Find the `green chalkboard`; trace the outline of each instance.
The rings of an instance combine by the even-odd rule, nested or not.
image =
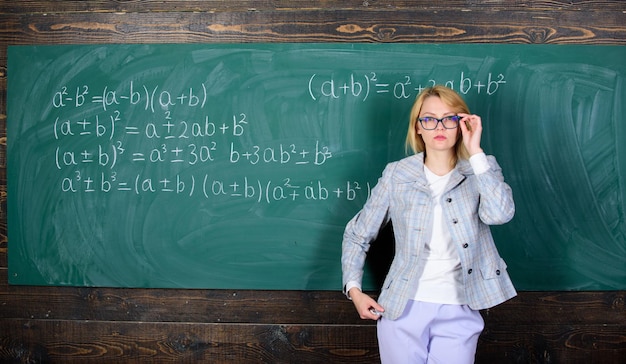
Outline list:
[[[409,110],[420,88],[444,83],[462,93],[472,110],[484,119],[483,149],[497,157],[514,192],[518,212],[512,222],[492,229],[518,290],[626,289],[626,133],[624,105],[626,101],[626,47],[545,45],[312,44],[139,44],[111,45],[10,46],[8,50],[8,237],[9,280],[10,284],[132,287],[256,289],[341,289],[341,242],[344,224],[360,209],[386,163],[403,157]],[[368,271],[365,288],[376,288],[375,276]]]

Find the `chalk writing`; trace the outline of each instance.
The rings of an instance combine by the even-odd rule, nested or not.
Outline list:
[[[51,125],[55,141],[54,166],[63,174],[59,184],[60,191],[67,193],[125,193],[144,194],[171,193],[182,196],[212,198],[241,198],[267,204],[283,201],[319,201],[331,198],[353,200],[362,194],[369,195],[370,182],[306,180],[296,179],[292,169],[289,176],[273,179],[256,177],[253,171],[244,171],[239,179],[230,179],[219,174],[180,174],[180,169],[172,166],[202,166],[214,168],[224,163],[249,168],[260,165],[309,167],[316,168],[326,165],[333,159],[335,150],[323,140],[304,136],[296,141],[256,141],[253,132],[254,117],[244,110],[233,112],[227,120],[213,119],[207,103],[210,90],[205,83],[186,86],[174,91],[157,84],[151,85],[130,81],[124,84],[100,86],[100,90],[89,84],[61,87],[51,95],[51,108],[73,115],[68,117],[56,116]],[[350,98],[364,102],[375,95],[403,100],[413,98],[426,87],[437,84],[438,80],[430,79],[419,82],[411,74],[395,78],[375,72],[359,74],[353,72],[346,78],[313,74],[308,79],[307,91],[312,101],[324,98],[340,100]],[[485,79],[473,78],[461,71],[456,79],[441,82],[463,94],[471,93],[493,95],[506,83],[505,75],[488,73]],[[194,110],[192,120],[179,115],[188,115],[183,111]],[[129,110],[138,110],[140,116],[129,116]],[[66,143],[68,139],[90,142]],[[82,110],[80,118],[75,116],[77,110]],[[171,175],[154,176],[166,172]],[[135,173],[140,167],[143,173]]]
[[[182,196],[212,198],[241,198],[263,203],[283,201],[341,199],[353,200],[362,189],[369,190],[368,182],[345,182],[331,186],[321,181],[298,182],[292,177],[285,177],[281,180],[263,180],[247,174],[238,180],[221,179],[219,174],[182,175],[161,165],[204,165],[211,167],[224,163],[251,166],[266,164],[322,167],[333,157],[333,150],[321,140],[303,138],[297,142],[275,142],[255,143],[249,126],[254,122],[245,112],[234,113],[229,120],[215,121],[208,113],[195,120],[187,120],[179,117],[173,110],[173,106],[204,109],[207,101],[207,89],[205,85],[186,88],[184,92],[176,94],[157,85],[150,87],[130,82],[127,88],[105,86],[100,92],[92,93],[93,87],[86,84],[75,87],[62,87],[52,95],[51,104],[54,109],[65,110],[70,114],[76,110],[89,107],[89,103],[97,105],[99,110],[82,113],[81,118],[57,116],[51,125],[56,146],[54,156],[54,164],[63,175],[59,183],[60,191],[67,193],[122,193],[143,194],[172,193]],[[127,111],[136,108],[155,116],[127,119],[119,109]],[[129,172],[128,164],[143,168],[143,173]],[[82,140],[90,142],[67,143],[69,140]],[[155,176],[165,171],[173,174]]]
[[[104,111],[121,106],[139,106],[146,110],[153,112],[157,110],[166,110],[173,106],[179,105],[191,107],[204,108],[207,100],[207,90],[205,85],[201,84],[196,88],[190,87],[183,92],[177,93],[167,90],[161,90],[159,86],[152,86],[142,85],[138,87],[131,81],[127,89],[118,90],[112,89],[107,86],[98,94],[91,95],[91,90],[89,85],[83,85],[70,89],[70,87],[63,87],[55,93],[52,100],[52,104],[54,108],[74,107],[77,108],[85,106],[90,102],[99,105]]]
[[[351,181],[345,181],[331,185],[320,180],[314,180],[306,182],[298,181],[292,177],[286,177],[276,180],[264,180],[252,178],[245,176],[240,179],[217,179],[208,174],[183,176],[177,173],[174,177],[164,176],[156,176],[138,174],[125,176],[119,176],[117,172],[107,174],[103,172],[96,176],[87,174],[77,169],[73,175],[63,178],[61,182],[61,188],[62,192],[79,193],[89,193],[100,192],[107,193],[116,191],[129,193],[137,195],[145,194],[168,193],[190,197],[199,196],[209,199],[214,198],[239,198],[260,202],[271,203],[280,201],[317,200],[322,201],[331,199],[353,201],[363,192],[369,197],[371,186],[369,182]]]
[[[462,71],[457,80],[441,80],[429,79],[424,82],[415,82],[412,76],[404,75],[399,79],[387,80],[376,72],[371,72],[366,74],[358,75],[352,73],[348,79],[336,79],[332,77],[326,77],[315,74],[311,75],[308,82],[308,90],[310,97],[314,100],[325,98],[335,99],[346,98],[355,98],[364,102],[373,94],[387,94],[396,99],[412,99],[424,89],[437,84],[443,84],[465,95],[471,92],[490,95],[495,94],[502,85],[506,83],[505,76],[501,74],[494,75],[489,72],[486,79],[473,79]]]

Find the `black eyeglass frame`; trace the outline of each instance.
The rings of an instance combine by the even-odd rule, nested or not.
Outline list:
[[[429,117],[419,118],[418,116],[418,120],[420,124],[424,130],[435,130],[438,126],[440,122],[445,129],[454,129],[458,127],[460,120],[462,117],[458,115],[449,115],[451,116],[446,116],[440,119],[433,117]],[[428,128],[424,126],[424,122],[428,120],[425,119],[430,119],[434,121],[436,121],[435,126],[432,128]],[[452,127],[447,127],[445,123],[443,122],[446,120],[451,120],[456,124]]]

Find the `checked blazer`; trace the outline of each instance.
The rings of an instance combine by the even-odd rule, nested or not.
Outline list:
[[[378,302],[385,310],[383,317],[394,320],[402,314],[408,301],[414,297],[423,267],[419,258],[424,251],[425,244],[430,241],[432,232],[434,202],[424,171],[424,154],[420,153],[387,165],[363,208],[347,225],[343,236],[342,251],[343,286],[352,281],[361,283],[364,262],[371,243],[385,224],[391,220],[395,237],[395,255],[382,287]],[[513,218],[515,210],[511,188],[505,183],[500,167],[493,156],[487,156],[489,171],[475,175],[469,160],[459,160],[451,175],[441,199],[444,222],[449,230],[461,262],[466,300],[469,307],[475,310],[490,308],[515,296],[516,292],[506,270],[506,265],[496,249],[489,225],[505,224]]]

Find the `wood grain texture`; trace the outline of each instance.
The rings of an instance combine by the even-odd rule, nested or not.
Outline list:
[[[4,307],[0,321],[3,331],[0,337],[0,359],[33,359],[37,362],[80,362],[101,361],[136,362],[140,361],[161,362],[204,360],[215,362],[336,362],[375,363],[377,359],[375,327],[371,322],[360,322],[351,312],[351,304],[334,292],[229,291],[116,289],[93,288],[17,287],[4,286],[0,294],[0,305]],[[491,310],[482,311],[487,326],[481,337],[477,357],[477,363],[619,363],[623,357],[625,343],[623,293],[615,292],[522,292],[520,296]]]
[[[326,362],[341,363],[373,363],[378,357],[373,326],[340,326],[316,325],[304,326],[277,324],[270,325],[258,324],[239,325],[203,323],[161,323],[144,322],[126,323],[89,321],[31,320],[5,320],[2,325],[7,337],[0,340],[0,361],[4,352],[14,358],[27,359],[37,362],[87,363],[94,362],[116,362],[143,363],[147,362],[206,363],[319,363]]]
[[[579,326],[557,325],[520,325],[508,326],[488,324],[479,341],[479,347],[476,358],[476,363],[586,363],[619,364],[624,362],[624,341],[625,337],[623,327],[613,327],[586,325]]]
[[[351,303],[339,291],[279,291],[223,290],[155,289],[131,289],[76,287],[35,287],[7,285],[6,268],[0,268],[0,279],[3,283],[0,287],[0,319],[18,318],[117,321],[209,322],[218,323],[273,323],[327,325],[373,325],[373,322],[364,322],[359,319]],[[620,326],[626,323],[625,291],[602,291],[598,292],[521,292],[519,296],[494,308],[482,312],[486,320],[509,326],[520,325],[591,325]]]
[[[6,44],[73,43],[174,43],[201,42],[345,42],[510,43],[611,44],[625,44],[626,32],[622,24],[626,23],[626,13],[607,9],[597,10],[591,13],[548,11],[469,11],[458,8],[434,11],[428,10],[408,10],[389,15],[388,11],[330,10],[252,11],[196,12],[115,13],[90,12],[67,14],[63,13],[10,15],[0,15],[0,22],[7,25],[7,30],[0,34],[0,40]],[[588,23],[581,26],[581,16],[587,17]],[[0,60],[6,59],[6,54],[4,49],[0,55]]]
[[[449,9],[480,10],[494,11],[507,10],[536,10],[578,11],[604,9],[623,10],[623,5],[620,0],[608,0],[604,1],[582,0],[575,1],[559,0],[544,1],[538,0],[521,1],[511,0],[492,0],[486,1],[464,0],[448,0],[444,2],[425,0],[406,0],[402,1],[386,0],[354,0],[332,1],[319,0],[315,1],[303,0],[241,0],[235,1],[213,0],[177,0],[164,2],[159,0],[125,1],[100,0],[96,1],[67,0],[63,1],[36,1],[28,0],[0,6],[0,13],[47,13],[104,12],[153,12],[174,11],[201,12],[249,11],[254,12],[277,10],[287,11],[292,10],[340,10],[344,9],[359,10],[381,10],[394,12],[419,9],[432,11]]]
[[[8,286],[7,281],[6,146],[7,45],[28,44],[240,42],[371,42],[476,43],[626,44],[626,3],[619,1],[393,1],[358,0],[330,1],[275,0],[271,1],[41,1],[0,2],[0,189],[0,362],[65,363],[113,362],[122,363],[166,362],[267,363],[377,363],[378,359],[375,325],[359,319],[349,301],[339,292],[126,289]],[[495,308],[481,312],[487,325],[478,345],[477,363],[623,363],[626,356],[626,291],[606,292],[520,292],[519,296]]]

